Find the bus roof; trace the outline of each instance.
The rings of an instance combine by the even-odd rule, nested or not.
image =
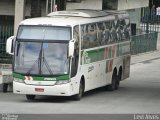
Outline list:
[[[100,21],[112,20],[117,18],[117,16],[120,20],[120,18],[124,18],[128,17],[128,14],[124,11],[108,11],[90,10],[71,10],[67,11],[59,11],[51,13],[48,16],[44,17],[35,18],[27,19],[21,22],[20,25],[38,25],[55,26],[72,26],[80,24],[90,23]]]
[[[61,11],[59,11],[50,13],[50,14],[47,15],[51,17],[54,16],[65,16],[76,17],[89,18],[93,18],[104,17],[109,15],[118,14],[126,14],[126,12],[124,11],[106,11],[96,10],[82,9],[78,9],[76,10]]]

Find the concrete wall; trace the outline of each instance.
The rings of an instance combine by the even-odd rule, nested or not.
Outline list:
[[[0,0],[0,15],[14,15],[15,11],[15,0]]]
[[[83,0],[79,3],[69,2],[66,3],[66,7],[67,11],[69,9],[91,9],[102,10],[102,0]]]
[[[15,5],[16,6],[15,9],[15,17],[14,30],[14,35],[16,35],[17,29],[19,24],[24,18],[24,8],[25,0],[16,0]]]
[[[132,9],[128,10],[128,12],[130,16],[131,23],[136,23],[137,27],[141,26],[140,25],[141,12],[141,8],[136,8],[138,9]]]
[[[19,23],[24,19],[26,18],[24,17],[30,17],[31,16],[30,12],[31,14],[31,5],[30,1],[24,0],[15,0],[15,6],[16,4],[15,11],[15,22],[14,26],[15,24],[14,31],[14,36],[16,34]],[[46,16],[46,4],[45,6],[46,2],[44,1],[42,1],[42,6],[41,4],[42,8],[41,13],[42,11],[41,16]]]
[[[15,22],[15,31],[16,31],[18,23],[22,20],[23,20],[24,16],[30,16],[30,2],[26,0],[25,4],[25,8],[21,8],[23,7],[23,4],[20,3],[23,2],[25,1],[23,0],[0,0],[0,15],[16,15]],[[131,18],[133,23],[140,20],[139,19],[140,11],[138,11],[134,8],[139,8],[148,6],[149,2],[149,0],[118,0],[118,5],[117,9],[120,10],[124,10],[128,9],[131,10],[130,13],[132,18]],[[104,0],[83,0],[79,3],[69,2],[66,3],[66,9],[93,9],[102,10],[102,1]],[[43,0],[42,9],[42,16],[45,16],[45,0]],[[16,13],[15,10],[15,1],[18,1],[17,4]],[[110,2],[114,5],[116,3]],[[18,3],[19,3],[22,5],[20,5]],[[24,14],[23,12],[24,10]],[[138,22],[137,24],[139,24]]]
[[[149,0],[118,0],[118,10],[123,10],[130,9],[134,9],[148,6],[149,4]]]
[[[67,2],[66,9],[93,9],[102,10],[102,1],[104,0],[83,0],[79,3],[69,2]],[[118,5],[117,10],[123,10],[130,9],[134,9],[148,6],[149,4],[149,0],[118,0]],[[109,3],[114,5],[113,6],[116,4],[111,2]]]

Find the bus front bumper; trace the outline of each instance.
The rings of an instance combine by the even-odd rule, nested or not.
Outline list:
[[[17,94],[36,95],[44,95],[59,96],[72,96],[73,94],[72,89],[73,91],[72,85],[70,83],[58,85],[50,86],[40,86],[32,85],[28,85],[24,83],[21,83],[13,81],[13,92]]]

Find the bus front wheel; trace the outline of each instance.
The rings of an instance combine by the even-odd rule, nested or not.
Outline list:
[[[79,93],[73,96],[74,100],[80,100],[82,98],[84,91],[84,82],[81,80],[79,87]]]
[[[35,99],[35,95],[26,95],[27,100],[34,100]]]

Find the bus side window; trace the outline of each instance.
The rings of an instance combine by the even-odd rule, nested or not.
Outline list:
[[[101,23],[97,23],[97,39],[100,45],[104,45],[105,43],[105,27],[103,23],[104,22],[99,22]]]
[[[121,41],[121,37],[120,24],[120,20],[115,20],[114,23],[115,21],[115,25],[116,35],[115,42],[117,42]]]
[[[117,34],[117,38],[118,42],[121,41],[122,41],[122,33],[124,24],[123,26],[123,20],[118,20],[117,31],[116,29]]]
[[[73,37],[75,40],[75,45],[74,49],[75,47],[74,53],[74,57],[72,59],[72,64],[71,69],[72,67],[71,72],[71,77],[74,77],[77,73],[78,66],[79,56],[79,26],[75,26],[73,32]]]
[[[89,48],[89,44],[88,37],[87,38],[88,34],[87,36],[88,32],[88,25],[83,25],[82,24],[81,29],[82,43],[82,49],[86,49]]]
[[[88,27],[88,31],[87,36],[89,43],[89,48],[91,48],[97,46],[98,46],[97,37],[97,33],[96,24],[89,24]]]
[[[117,41],[117,35],[116,31],[117,21],[115,20],[113,21],[112,21],[111,34],[111,41],[109,42],[114,43]]]
[[[73,36],[76,41],[79,41],[79,27],[77,26],[75,26],[73,32]]]
[[[129,40],[130,38],[130,23],[129,19],[125,19],[125,23],[123,32],[125,37],[125,40]]]
[[[124,32],[125,20],[123,18],[120,22],[120,33],[121,41],[124,41],[125,39]]]
[[[79,26],[75,26],[73,32],[73,36],[75,40],[75,47],[76,55],[80,54],[79,53]]]
[[[111,27],[111,23],[112,22],[108,21],[103,23],[105,27],[104,34],[105,44],[108,44],[110,40],[110,33]]]

